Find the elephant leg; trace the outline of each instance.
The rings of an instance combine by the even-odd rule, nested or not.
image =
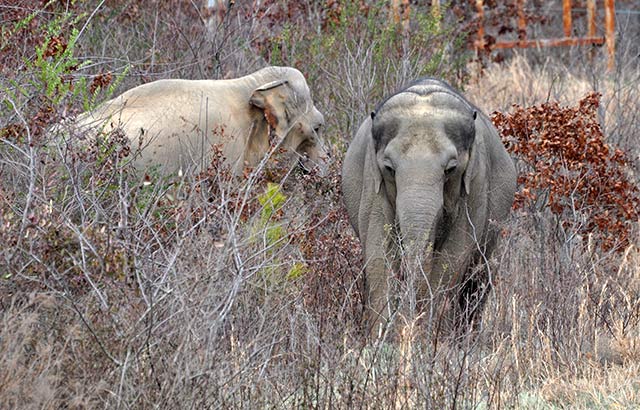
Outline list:
[[[470,266],[464,280],[460,285],[458,296],[455,322],[458,329],[462,331],[466,330],[470,330],[477,327],[487,298],[491,290],[488,268],[483,261],[478,264],[474,264]]]
[[[438,327],[446,332],[456,329],[456,314],[461,281],[468,265],[469,260],[475,245],[471,243],[470,236],[460,223],[451,227],[447,238],[434,254],[428,271],[424,271],[424,277],[419,288],[418,296],[423,312],[428,312],[432,322],[437,322]]]
[[[389,320],[391,312],[389,289],[388,266],[384,258],[378,257],[370,260],[367,265],[366,270],[365,294],[367,295],[367,301],[364,315],[366,332],[375,337],[385,332],[389,324]]]
[[[393,213],[387,201],[380,197],[376,197],[376,203],[369,217],[364,249],[366,278],[365,285],[365,294],[367,300],[364,317],[365,329],[369,335],[375,337],[386,332],[394,306],[390,304],[391,294],[389,286],[394,274],[393,260],[395,256],[392,243],[394,230],[388,228],[393,222]]]
[[[489,259],[497,241],[497,232],[490,232],[486,242],[474,254],[466,271],[461,284],[458,300],[458,312],[457,323],[461,329],[477,328],[477,327],[487,298],[492,288],[490,273]]]

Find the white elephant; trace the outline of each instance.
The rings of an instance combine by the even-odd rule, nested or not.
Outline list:
[[[367,306],[365,318],[370,329],[386,323],[395,308],[389,298],[389,282],[402,262],[417,258],[420,270],[417,297],[425,304],[434,293],[447,289],[454,295],[448,298],[451,308],[447,317],[471,321],[489,290],[485,263],[495,246],[499,231],[494,221],[502,221],[510,211],[516,187],[516,173],[514,165],[489,118],[444,82],[429,77],[417,81],[382,102],[361,125],[350,145],[344,161],[342,182],[345,203],[351,223],[362,243],[365,259]]]
[[[278,144],[288,152],[291,161],[300,160],[306,167],[315,164],[322,166],[325,154],[320,134],[324,121],[323,115],[314,106],[306,80],[298,70],[288,67],[267,67],[244,77],[225,80],[189,80],[175,79],[159,80],[130,89],[121,95],[100,105],[97,109],[80,115],[76,123],[80,128],[109,132],[119,126],[130,140],[133,148],[142,147],[135,161],[136,168],[143,170],[158,165],[164,173],[185,172],[202,169],[209,164],[212,144],[221,144],[224,156],[236,174],[241,174],[245,166],[256,166],[271,148],[271,143]]]

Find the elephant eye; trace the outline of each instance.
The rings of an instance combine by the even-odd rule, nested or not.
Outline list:
[[[453,159],[449,161],[445,169],[445,176],[450,176],[456,169],[458,165],[458,164],[457,160]]]
[[[386,171],[393,177],[395,176],[395,170],[393,166],[389,163],[385,163],[384,166]]]
[[[321,129],[321,125],[319,124],[317,125],[313,128],[313,132],[316,134],[319,134]]]

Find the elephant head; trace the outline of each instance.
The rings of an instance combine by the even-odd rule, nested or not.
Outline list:
[[[350,145],[344,160],[342,178],[344,198],[350,221],[361,241],[365,255],[368,307],[366,315],[370,329],[389,318],[393,310],[389,300],[389,278],[394,277],[390,270],[397,269],[398,263],[387,264],[388,258],[416,263],[424,280],[418,283],[417,296],[427,302],[434,289],[457,290],[462,310],[469,311],[470,299],[482,299],[487,288],[475,283],[470,273],[473,264],[481,263],[491,251],[497,237],[497,229],[488,223],[490,219],[502,220],[509,212],[516,187],[516,175],[514,166],[489,119],[446,84],[434,79],[422,79],[384,100],[362,124]],[[396,235],[389,235],[389,226]]]
[[[394,211],[402,245],[405,251],[424,253],[425,249],[439,251],[459,211],[461,197],[469,194],[469,189],[477,171],[478,155],[473,148],[476,133],[475,124],[477,113],[467,102],[440,86],[414,86],[388,99],[372,113],[371,129],[373,157],[370,170],[376,192],[384,191],[383,196]]]
[[[251,95],[249,104],[262,112],[269,129],[269,138],[275,138],[277,144],[289,153],[289,162],[297,161],[306,170],[317,166],[322,172],[326,166],[326,152],[321,139],[321,132],[324,125],[324,117],[314,105],[306,82],[303,76],[296,69],[295,74],[286,79],[281,79],[267,83],[255,89]]]

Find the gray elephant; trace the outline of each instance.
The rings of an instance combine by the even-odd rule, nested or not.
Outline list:
[[[236,174],[240,175],[245,166],[256,166],[270,149],[272,142],[285,149],[291,162],[299,160],[307,167],[314,165],[324,167],[325,153],[320,134],[324,121],[323,115],[314,106],[306,80],[298,70],[288,67],[267,67],[247,76],[225,80],[183,80],[179,79],[159,80],[136,87],[80,116],[76,123],[82,129],[96,129],[107,132],[117,127],[122,129],[136,148],[141,141],[141,152],[135,160],[136,167],[141,170],[158,165],[166,172],[197,170],[209,164],[211,144],[221,144],[224,155]]]
[[[367,307],[365,316],[370,332],[376,325],[384,325],[395,308],[390,302],[389,283],[410,260],[416,261],[420,279],[416,289],[418,300],[428,304],[436,290],[445,290],[448,302],[446,318],[458,325],[471,322],[490,288],[486,270],[487,259],[495,246],[499,231],[494,221],[503,220],[510,211],[516,187],[516,170],[489,118],[448,85],[438,79],[424,78],[415,82],[383,101],[361,125],[349,147],[344,161],[342,179],[344,198],[350,221],[362,243],[365,259]]]

